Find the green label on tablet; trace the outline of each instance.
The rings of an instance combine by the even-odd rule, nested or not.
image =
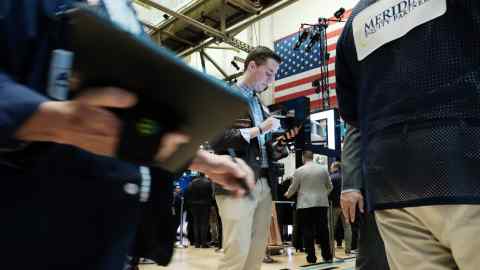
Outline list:
[[[137,132],[143,136],[149,136],[153,135],[157,133],[159,129],[159,127],[156,121],[153,120],[148,118],[141,118],[139,122],[137,124]]]

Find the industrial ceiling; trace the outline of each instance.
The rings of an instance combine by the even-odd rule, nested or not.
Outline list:
[[[235,38],[236,35],[257,21],[299,0],[154,0],[134,0],[133,4],[147,32],[152,36],[153,40],[161,45],[170,49],[181,56],[186,56],[194,52],[199,51],[215,42],[224,42],[235,48],[248,52],[251,46]]]

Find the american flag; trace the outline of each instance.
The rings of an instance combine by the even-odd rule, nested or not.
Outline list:
[[[274,50],[282,57],[283,61],[278,71],[274,91],[274,102],[277,103],[303,96],[309,97],[312,111],[321,108],[322,100],[321,94],[315,93],[315,87],[311,86],[313,81],[321,78],[320,57],[320,45],[318,42],[309,53],[302,49],[298,50],[292,50],[298,39],[298,32],[297,32],[274,42]],[[330,105],[335,107],[337,106],[335,87],[336,89],[335,76],[336,43],[343,29],[344,22],[332,22],[327,29],[327,50],[330,55],[328,63],[328,72],[330,95]],[[351,10],[345,12],[344,21],[350,16]],[[308,39],[303,46],[308,43]]]

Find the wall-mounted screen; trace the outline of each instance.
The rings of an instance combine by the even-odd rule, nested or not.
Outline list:
[[[327,110],[311,114],[310,116],[311,124],[311,141],[312,145],[320,145],[324,147],[332,150],[336,150],[335,147],[335,111],[332,109]]]

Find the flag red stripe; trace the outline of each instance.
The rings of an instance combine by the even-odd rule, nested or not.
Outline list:
[[[327,39],[328,39],[332,38],[336,36],[340,36],[341,32],[342,34],[343,28],[343,27],[336,30],[328,32],[327,33]]]
[[[322,105],[323,98],[322,100],[321,98],[310,102],[310,111],[313,111],[317,109],[321,109]],[[331,96],[330,99],[330,106],[333,107],[338,107],[337,101],[337,97],[335,96]],[[277,103],[281,101],[276,102]]]
[[[336,50],[336,44],[337,46],[336,42],[335,44],[328,45],[327,47],[327,51],[330,52]]]
[[[279,92],[290,89],[290,88],[309,83],[313,81],[322,77],[321,73],[316,74],[293,81],[281,84],[275,87],[274,92]],[[305,90],[295,92],[281,97],[275,98],[275,103],[286,101],[295,98],[303,96],[308,96],[314,94],[316,89],[314,88],[310,88]],[[343,27],[332,31],[327,31],[327,40],[338,36],[343,32]],[[311,102],[311,110],[319,109],[322,105],[322,98]],[[330,104],[333,108],[337,106],[337,100],[335,95],[330,98]],[[336,42],[333,44],[327,44],[327,51],[331,52],[336,49]],[[345,20],[352,14],[352,10],[347,10],[344,15]],[[328,62],[328,65],[334,64],[337,57],[331,57]],[[335,76],[335,70],[330,70],[328,73],[328,77]],[[331,83],[329,86],[330,89],[336,89],[336,83]],[[283,39],[298,34],[297,32],[281,39]],[[330,25],[338,22],[329,22]],[[329,19],[336,19],[333,17]]]
[[[274,91],[277,92],[283,91],[296,86],[311,82],[322,77],[322,74],[320,73],[314,75],[306,77],[303,78],[298,80],[282,84],[276,87],[275,87]],[[335,76],[335,72],[336,71],[332,70],[328,72],[328,77]]]
[[[322,105],[322,99],[320,99],[310,102],[310,110],[313,111],[319,109],[321,109]],[[338,107],[337,104],[337,97],[335,96],[331,96],[330,99],[330,107]]]
[[[336,56],[331,56],[333,57],[330,57],[327,64],[329,65],[335,63],[336,59]]]
[[[279,85],[274,88],[274,92],[278,92],[304,83],[301,82],[306,79],[306,78],[302,78],[302,79]],[[335,55],[334,57],[330,57],[329,62],[328,60],[328,65],[335,63],[336,59]],[[308,78],[315,77],[315,76],[319,78],[320,74],[317,74],[309,77],[306,77]],[[332,75],[329,71],[329,77],[331,76],[334,76],[334,74]],[[313,79],[309,81],[313,81],[314,79]],[[316,79],[318,78],[314,78]]]
[[[292,93],[292,94],[287,95],[276,98],[275,97],[275,102],[281,102],[295,98],[303,96],[307,96],[311,95],[315,93],[316,88],[309,88],[309,89]],[[329,85],[329,89],[336,89],[336,83],[330,83]]]
[[[284,90],[285,90],[282,86],[285,84],[281,84],[279,85],[274,88],[274,92],[278,92]],[[327,64],[330,65],[335,63],[336,59],[336,57],[334,56],[332,57],[330,57]],[[291,83],[293,83],[292,81]]]

